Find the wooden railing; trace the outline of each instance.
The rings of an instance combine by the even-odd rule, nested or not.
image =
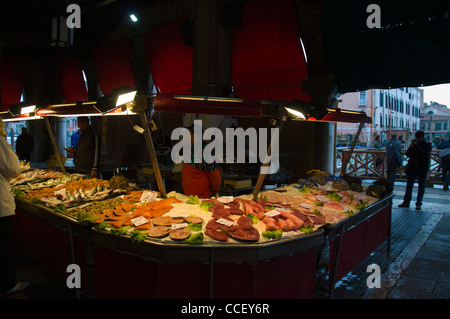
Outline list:
[[[350,149],[342,149],[342,162],[346,161],[349,155],[350,157],[346,169],[346,174],[358,176],[363,179],[377,179],[381,177],[386,177],[386,152],[384,149],[366,148],[358,148],[353,150],[352,154],[350,154]],[[434,184],[442,184],[442,170],[440,166],[441,163],[438,151],[433,150],[431,153],[430,167],[427,178],[427,186],[431,186]],[[408,158],[405,154],[407,150],[402,150],[401,152],[403,159],[403,165],[398,168],[396,181],[407,181],[407,177],[404,171],[404,167],[407,163]],[[379,166],[376,165],[377,158],[381,158],[381,162]]]

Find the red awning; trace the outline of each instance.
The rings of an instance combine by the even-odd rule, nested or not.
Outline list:
[[[88,94],[84,80],[82,72],[82,67],[81,60],[74,57],[66,56],[61,58],[57,62],[58,81],[62,93],[66,102],[69,103],[88,100]]]
[[[1,111],[7,111],[11,105],[18,104],[20,100],[23,90],[23,85],[25,73],[25,61],[21,59],[16,57],[12,57],[3,55],[1,58],[0,73],[1,102]]]
[[[101,45],[94,48],[93,53],[96,76],[103,94],[106,95],[111,93],[113,89],[123,86],[127,86],[135,88],[135,79],[131,60],[129,43],[128,39],[121,40],[106,44]]]
[[[301,80],[307,78],[307,68],[300,40],[295,13],[295,8],[292,0],[273,1],[269,0],[261,0],[257,1],[247,2],[243,5],[242,26],[233,30],[232,39],[233,57],[233,85],[235,93],[238,97],[254,98],[270,100],[288,100],[297,99],[310,102],[310,97],[302,91]]]
[[[145,45],[145,49],[153,80],[159,93],[184,94],[190,94],[192,90],[192,70],[193,50],[192,46],[185,45],[182,36],[181,25],[189,20],[184,19],[157,28],[149,31],[143,34],[143,40]]]

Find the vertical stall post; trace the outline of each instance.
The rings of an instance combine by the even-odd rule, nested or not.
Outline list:
[[[354,139],[353,140],[348,156],[345,158],[342,157],[342,160],[341,177],[346,173],[347,165],[350,160],[352,154],[357,141],[361,132],[364,123],[360,123],[357,133]]]
[[[54,135],[47,117],[44,116],[44,120],[50,137],[55,153],[57,157],[58,162],[61,168],[63,174],[67,173],[66,172],[64,166],[64,164],[62,160],[61,155],[58,148],[55,140]]]
[[[262,173],[262,170],[260,170],[260,173],[257,180],[253,194],[253,200],[256,201],[260,191],[265,178],[266,174]],[[268,154],[272,152],[271,149],[273,141],[274,143],[274,138],[276,134],[273,134],[271,138],[271,142],[270,143],[267,151],[266,158],[267,159]],[[277,128],[281,131],[283,125],[287,119],[286,117],[281,118],[281,122]],[[269,164],[265,159],[265,163],[263,163],[261,168],[269,166]]]
[[[147,125],[148,121],[145,111],[147,108],[147,98],[145,94],[138,94],[135,99],[135,104],[141,121],[141,125],[145,128],[144,134],[146,143],[155,176],[158,188],[160,193],[163,198],[167,198],[167,196],[161,174],[152,139],[150,132]]]

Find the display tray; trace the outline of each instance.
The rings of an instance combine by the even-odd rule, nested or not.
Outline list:
[[[329,182],[311,184],[311,180],[306,181],[311,188],[306,187],[307,183],[287,185],[278,188],[261,191],[256,202],[250,194],[237,197],[227,197],[202,199],[173,192],[168,193],[168,199],[157,198],[158,193],[147,190],[130,191],[116,188],[112,191],[113,179],[109,181],[94,179],[76,179],[64,175],[44,183],[38,178],[40,185],[33,185],[32,181],[19,184],[26,195],[16,197],[17,207],[35,216],[64,227],[102,246],[123,250],[161,260],[209,260],[214,253],[214,258],[227,260],[232,256],[243,262],[268,259],[319,246],[325,242],[325,234],[330,238],[341,231],[344,224],[347,228],[366,218],[379,206],[383,206],[386,200],[368,196],[365,192],[345,191],[337,190],[336,176],[329,176]],[[160,240],[146,231],[153,231],[162,219],[170,220],[168,224],[162,224],[167,232]],[[168,232],[181,224],[184,229],[189,229],[189,237],[176,238]],[[46,176],[47,172],[31,172],[26,174],[25,179]],[[221,235],[227,237],[224,242],[211,231],[212,227]],[[69,196],[79,191],[83,196],[75,200]],[[194,217],[202,220],[193,225],[187,220]],[[133,221],[138,217],[144,219],[144,224],[138,225]],[[58,186],[41,188],[50,184]],[[199,241],[193,242],[197,234]],[[240,224],[241,219],[248,224]],[[57,184],[64,179],[65,183]],[[85,187],[84,191],[79,187]]]

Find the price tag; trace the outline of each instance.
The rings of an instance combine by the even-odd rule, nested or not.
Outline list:
[[[171,215],[170,216],[170,217],[175,218],[184,218],[189,216],[189,214],[173,214]]]
[[[235,223],[232,221],[230,221],[226,219],[222,218],[221,217],[218,221],[217,219],[217,223],[227,226],[231,226]]]
[[[188,227],[188,223],[178,223],[176,224],[172,224],[172,230],[179,229],[183,228]]]
[[[284,212],[288,212],[289,214],[290,210],[284,207],[276,207],[275,210]]]
[[[64,188],[59,190],[58,190],[54,192],[55,197],[57,195],[62,195],[64,198],[66,194],[66,189]]]
[[[223,196],[219,197],[216,199],[220,202],[225,204],[233,201],[234,200],[233,196]]]
[[[157,194],[155,192],[149,191],[143,191],[142,195],[140,199],[140,202],[152,202],[156,200]]]
[[[313,205],[311,204],[305,203],[301,203],[298,205],[304,208],[309,209],[313,207]]]
[[[270,217],[276,216],[280,214],[277,210],[272,210],[268,212],[263,213],[267,216]]]
[[[145,224],[149,222],[148,221],[145,217],[141,216],[135,218],[130,220],[134,225],[135,226],[137,227]]]

